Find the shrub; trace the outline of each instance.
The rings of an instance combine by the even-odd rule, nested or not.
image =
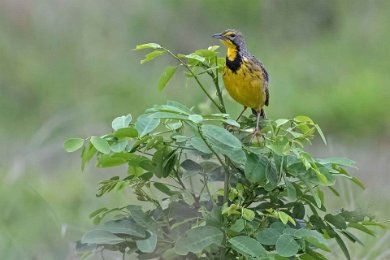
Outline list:
[[[167,67],[159,81],[158,87],[161,91],[181,67],[187,76],[193,78],[218,112],[209,114],[200,114],[194,109],[175,101],[169,101],[163,105],[156,105],[148,109],[135,120],[130,114],[115,118],[112,122],[112,132],[100,137],[78,138],[68,139],[64,145],[67,151],[72,152],[81,148],[82,169],[95,156],[97,167],[108,168],[123,165],[128,167],[123,176],[117,176],[101,181],[97,196],[130,188],[140,203],[119,208],[100,208],[89,215],[97,226],[85,234],[78,243],[79,251],[112,250],[127,254],[137,254],[139,258],[148,259],[159,257],[165,259],[281,259],[292,257],[300,259],[326,259],[325,254],[330,251],[327,240],[335,240],[349,260],[349,253],[344,241],[361,242],[350,230],[356,229],[372,235],[368,226],[379,224],[371,217],[356,211],[341,210],[336,214],[329,213],[325,206],[324,189],[329,189],[334,195],[340,196],[334,186],[338,179],[345,178],[364,188],[362,183],[346,171],[347,167],[354,167],[354,162],[345,158],[316,158],[304,150],[305,145],[310,144],[317,132],[326,143],[319,126],[306,116],[297,116],[291,119],[263,120],[260,137],[252,138],[255,119],[252,115],[236,122],[226,111],[219,81],[224,59],[217,56],[217,46],[199,50],[187,55],[177,55],[156,43],[138,45],[136,49],[153,49],[140,63],[148,62],[161,55],[170,55],[177,61],[177,65]],[[203,77],[210,77],[215,89],[216,99],[202,83]]]

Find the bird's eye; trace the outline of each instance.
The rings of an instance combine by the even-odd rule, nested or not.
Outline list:
[[[234,39],[236,36],[236,34],[232,33],[234,34],[230,34],[229,37],[229,38]]]

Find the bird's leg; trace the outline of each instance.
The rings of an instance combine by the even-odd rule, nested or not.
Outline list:
[[[259,125],[260,121],[260,117],[262,116],[262,112],[261,112],[262,110],[258,111],[256,111],[256,125],[255,130],[252,135],[251,140],[256,136],[258,143],[259,141],[258,136],[257,136],[260,131]]]
[[[237,119],[236,120],[237,122],[246,110],[247,108],[245,105],[244,108],[240,114],[239,115]]]

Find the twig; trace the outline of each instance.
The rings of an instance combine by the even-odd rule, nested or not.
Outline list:
[[[224,189],[224,193],[223,204],[224,204],[227,202],[228,196],[229,183],[228,183],[230,179],[230,174],[229,167],[224,163],[220,157],[210,145],[202,134],[202,132],[199,126],[198,125],[198,130],[200,134],[200,136],[205,143],[213,154],[215,155],[217,159],[220,163],[224,169],[225,173]]]
[[[190,73],[193,76],[200,87],[205,94],[210,100],[218,109],[221,112],[225,111],[224,110],[211,96],[207,91],[206,89],[192,70],[191,68],[176,55],[169,50],[165,48],[161,48],[163,49],[182,64]]]
[[[224,103],[222,95],[222,92],[219,86],[218,71],[218,58],[219,57],[215,56],[215,62],[216,66],[215,73],[213,79],[213,81],[215,85],[217,91],[218,99],[219,97],[220,106],[224,109],[220,112],[225,113],[226,113],[226,109]]]

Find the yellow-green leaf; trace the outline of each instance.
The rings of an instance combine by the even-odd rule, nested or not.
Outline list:
[[[68,152],[73,152],[79,149],[83,146],[84,142],[84,139],[80,138],[71,138],[67,140],[66,140],[64,144],[64,149]]]
[[[107,141],[99,137],[93,136],[90,139],[91,144],[100,152],[104,154],[109,154],[111,149],[110,150],[110,146]]]
[[[140,61],[141,64],[145,63],[152,60],[157,57],[162,55],[163,54],[167,52],[165,51],[159,50],[155,50],[155,51],[148,53],[143,60]]]
[[[159,44],[155,43],[147,43],[145,44],[137,45],[135,49],[133,50],[149,49],[147,48],[157,49],[162,47]]]
[[[176,66],[168,66],[161,76],[158,83],[158,90],[163,90],[169,81],[175,73],[178,67]]]

